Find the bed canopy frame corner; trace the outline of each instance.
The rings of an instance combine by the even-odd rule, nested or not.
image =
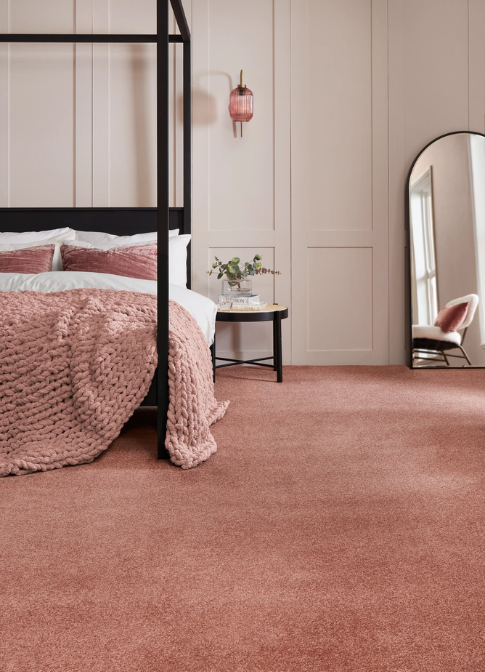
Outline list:
[[[191,37],[182,0],[157,0],[157,33],[150,34],[0,34],[0,43],[153,43],[157,45],[157,207],[150,208],[0,208],[1,230],[26,231],[35,224],[38,230],[67,226],[81,230],[102,231],[119,235],[127,235],[152,231],[156,226],[158,243],[157,276],[157,309],[158,321],[157,336],[158,366],[154,383],[157,405],[157,455],[160,460],[169,457],[165,447],[166,425],[169,402],[168,363],[169,329],[169,229],[179,228],[182,234],[191,234]],[[183,43],[183,185],[184,205],[180,208],[171,208],[169,198],[170,167],[169,162],[169,47],[170,43]],[[173,11],[180,34],[170,34],[169,25],[170,5]],[[187,263],[188,288],[190,286],[190,249],[189,245]]]

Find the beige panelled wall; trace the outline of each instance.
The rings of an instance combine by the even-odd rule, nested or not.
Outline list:
[[[387,133],[387,4],[385,0],[349,0],[345,2],[312,0],[292,1],[292,187],[293,331],[293,364],[388,364],[387,217],[387,176],[388,172]]]
[[[192,0],[193,72],[193,289],[216,299],[221,290],[221,283],[206,273],[216,254],[223,262],[236,255],[244,261],[249,260],[258,252],[263,256],[263,266],[279,269],[283,273],[277,277],[262,276],[254,279],[253,288],[265,301],[291,305],[290,195],[290,0],[247,0],[243,3],[224,0]],[[270,324],[218,325],[217,336],[217,352],[222,356],[250,357],[269,356],[272,350],[272,333]],[[243,139],[228,115],[229,93],[238,83],[241,68],[244,72],[244,82],[254,93],[254,118],[244,126]],[[283,322],[284,361],[291,362],[291,321]]]
[[[42,45],[12,44],[0,46],[0,206],[78,206],[156,206],[156,45]],[[46,0],[42,3],[32,0],[0,0],[0,32],[154,33],[156,29],[156,0]],[[171,49],[173,85],[170,95],[174,112],[171,133],[171,162],[173,175],[171,197],[173,205],[180,205],[182,191],[180,183],[181,168],[176,160],[181,143],[178,93],[174,89],[180,79],[175,44]]]
[[[239,3],[233,0],[192,0],[192,28],[194,39],[194,283],[197,290],[215,297],[219,286],[204,276],[213,253],[243,256],[257,250],[284,272],[275,283],[275,300],[290,306],[290,319],[286,325],[284,363],[303,364],[397,364],[406,363],[405,294],[406,241],[404,192],[407,173],[416,153],[435,136],[454,130],[484,131],[485,95],[485,3],[481,0],[299,0]],[[242,140],[234,138],[227,110],[229,92],[243,66],[246,82],[255,92],[255,114]],[[233,326],[219,332],[218,351],[265,355],[271,342],[248,324],[246,332]],[[271,298],[269,287],[263,289],[265,298]]]
[[[40,206],[61,206],[72,205],[74,194],[74,154],[73,131],[74,105],[73,89],[74,85],[73,45],[48,45],[2,44],[0,48],[0,150],[0,205],[5,206],[35,205]],[[0,0],[0,28],[2,32],[26,32],[46,31],[51,27],[53,32],[71,32],[73,28],[73,3],[60,0],[50,0],[50,12],[38,11],[39,5],[33,0]]]
[[[283,271],[277,278],[257,278],[255,288],[265,299],[290,306],[290,318],[284,322],[284,362],[288,364],[393,364],[405,362],[405,250],[404,194],[407,172],[417,151],[438,135],[455,130],[485,131],[485,4],[484,0],[248,0],[184,0],[193,39],[193,287],[215,298],[221,285],[206,274],[213,256],[250,258],[259,251],[265,264]],[[155,51],[153,46],[62,45],[52,46],[0,45],[0,206],[155,206]],[[0,0],[0,31],[152,32],[155,28],[156,0]],[[269,325],[218,325],[218,354],[269,355],[272,344]],[[172,44],[171,204],[181,205],[181,47]],[[228,115],[229,92],[236,84],[242,67],[246,84],[255,92],[255,113],[241,140]]]

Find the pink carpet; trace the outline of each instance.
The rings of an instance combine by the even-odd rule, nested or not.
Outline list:
[[[12,672],[483,672],[485,659],[485,371],[410,371],[404,367],[285,367],[283,385],[273,382],[275,374],[264,370],[230,369],[218,374],[216,397],[232,400],[226,416],[212,428],[219,450],[205,463],[189,472],[156,460],[154,413],[141,410],[116,442],[91,464],[0,481],[0,670]]]

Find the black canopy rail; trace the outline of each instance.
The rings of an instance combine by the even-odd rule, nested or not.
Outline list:
[[[82,43],[86,44],[105,43],[153,43],[157,45],[157,226],[158,248],[157,271],[157,305],[158,321],[157,336],[158,366],[156,375],[158,407],[157,413],[158,437],[157,458],[166,458],[168,454],[165,447],[166,425],[169,400],[168,372],[169,320],[169,179],[169,43],[183,43],[183,177],[184,185],[183,228],[185,233],[191,233],[191,55],[190,32],[181,0],[157,0],[157,34],[18,34],[12,33],[0,34],[0,43]],[[169,8],[171,4],[180,35],[169,34]]]
[[[86,43],[90,44],[97,43],[157,43],[158,39],[157,34],[28,34],[11,34],[0,34],[0,43],[10,42],[15,43]],[[167,36],[170,43],[184,43],[182,35],[175,34],[171,34]]]

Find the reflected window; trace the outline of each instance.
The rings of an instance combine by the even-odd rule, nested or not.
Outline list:
[[[432,170],[431,165],[420,177],[411,184],[410,193],[410,202],[412,226],[411,231],[412,262],[414,269],[412,276],[413,308],[413,323],[423,325],[433,325],[438,313],[438,305],[435,246],[434,239],[432,182]]]
[[[472,201],[474,222],[475,246],[478,293],[483,302],[485,295],[485,192],[484,188],[485,180],[485,148],[482,136],[469,136],[470,152],[471,176]],[[480,340],[482,347],[485,345],[485,317],[483,309],[483,305],[479,305]]]

